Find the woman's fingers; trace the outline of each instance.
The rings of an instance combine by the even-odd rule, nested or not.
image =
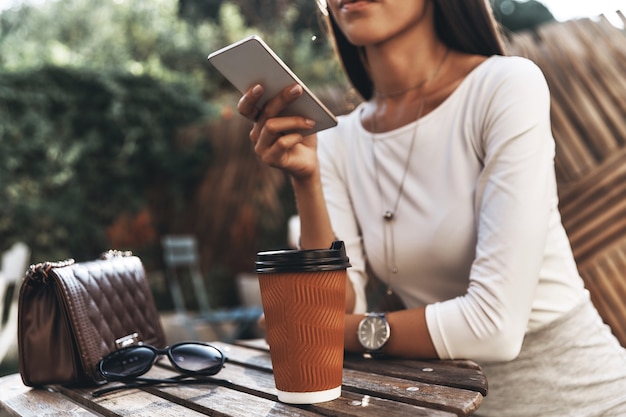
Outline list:
[[[250,133],[251,139],[255,142],[258,138],[261,131],[265,126],[265,122],[277,116],[286,108],[288,104],[296,100],[303,92],[301,85],[296,84],[284,89],[280,94],[279,94],[268,101],[263,107],[257,116],[256,122]]]
[[[255,149],[265,163],[271,166],[280,167],[286,166],[291,153],[292,148],[303,141],[303,136],[297,133],[282,135],[270,146],[260,151],[258,145]]]
[[[287,105],[295,100],[302,95],[303,91],[302,87],[298,84],[292,85],[282,90],[281,93],[267,101],[260,111],[258,103],[264,92],[263,85],[257,84],[248,90],[240,99],[237,106],[239,113],[245,117],[255,122],[277,116]]]
[[[240,114],[252,121],[256,121],[260,115],[260,111],[257,106],[258,101],[262,96],[264,91],[263,87],[259,83],[248,90],[241,98],[238,103],[237,107]]]
[[[254,143],[257,153],[261,153],[265,149],[271,147],[277,139],[283,136],[293,134],[299,134],[298,131],[309,130],[315,126],[315,121],[307,118],[296,116],[289,116],[287,117],[276,117],[268,120],[256,131],[253,127],[253,132],[251,132],[251,138]],[[258,134],[253,134],[255,132]]]
[[[268,119],[279,115],[290,103],[294,101],[302,95],[303,91],[302,87],[298,84],[295,84],[282,90],[280,94],[270,99],[264,106],[259,117]]]

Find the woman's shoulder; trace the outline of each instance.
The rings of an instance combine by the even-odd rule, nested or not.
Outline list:
[[[517,101],[535,101],[539,99],[543,100],[549,98],[549,88],[543,73],[536,63],[526,58],[518,56],[506,56],[494,55],[485,60],[472,71],[465,80],[465,92],[467,96],[472,96],[475,105],[482,99],[486,106],[497,104],[502,100],[508,102],[513,99]]]
[[[536,80],[544,80],[543,73],[536,63],[529,59],[524,57],[511,55],[509,56],[494,55],[487,59],[474,70],[477,75],[482,78],[488,77],[497,80],[507,80],[514,79],[522,82]]]

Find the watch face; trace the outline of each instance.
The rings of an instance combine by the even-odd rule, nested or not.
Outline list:
[[[389,327],[386,321],[381,317],[375,316],[371,316],[364,319],[359,326],[358,335],[359,340],[363,347],[369,350],[377,350],[383,347],[389,336]]]

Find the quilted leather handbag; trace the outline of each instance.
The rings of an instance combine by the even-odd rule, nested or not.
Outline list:
[[[25,385],[36,386],[51,384],[82,386],[94,386],[105,382],[97,369],[98,361],[113,350],[133,344],[145,343],[161,348],[165,347],[166,341],[160,320],[141,260],[128,252],[110,251],[103,254],[99,260],[77,263],[72,260],[57,262],[47,262],[30,266],[20,289],[18,304],[18,345],[20,374]]]

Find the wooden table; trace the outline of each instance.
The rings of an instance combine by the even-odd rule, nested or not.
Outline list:
[[[45,389],[32,389],[22,384],[19,373],[0,378],[0,416],[144,416],[148,417],[212,415],[219,416],[300,416],[304,417],[323,416],[466,416],[476,411],[487,392],[487,381],[481,369],[472,361],[421,361],[388,359],[376,360],[355,356],[346,356],[344,368],[342,396],[336,400],[312,405],[296,406],[278,402],[272,373],[269,352],[264,341],[256,340],[236,344],[212,343],[226,353],[228,360],[224,368],[216,377],[226,379],[229,383],[157,386],[116,391],[97,398],[91,396],[93,389],[81,389],[52,386]],[[173,371],[162,362],[163,366],[154,366],[147,376],[162,378],[174,375]]]

